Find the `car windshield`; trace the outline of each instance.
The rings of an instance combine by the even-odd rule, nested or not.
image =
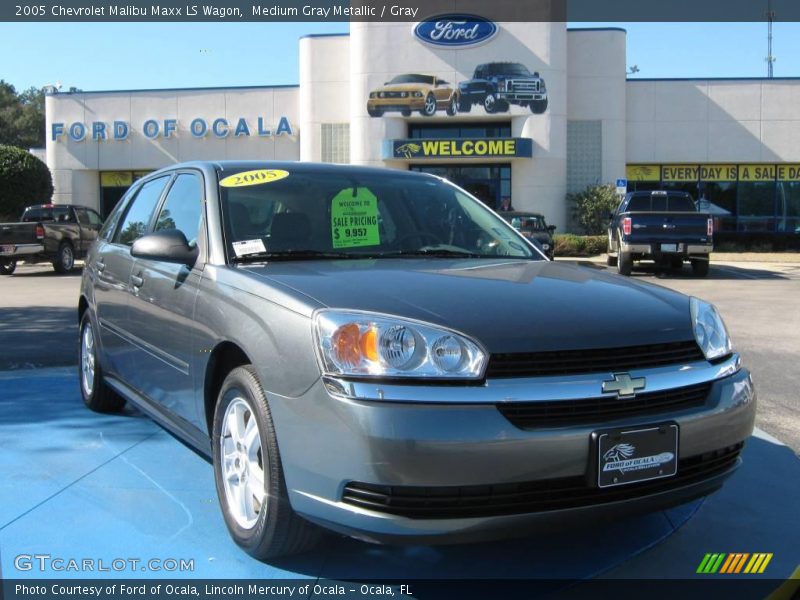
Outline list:
[[[429,176],[398,176],[384,172],[329,171],[258,169],[238,172],[220,172],[220,197],[228,254],[232,261],[237,262],[267,258],[296,259],[443,257],[487,258],[508,257],[536,260],[544,259],[501,218],[472,196],[448,182]],[[255,184],[247,179],[260,176],[264,182]]]
[[[543,218],[537,215],[514,215],[509,218],[511,223],[514,228],[520,231],[537,232],[546,230],[546,225]]]
[[[415,74],[403,74],[395,77],[388,82],[390,84],[412,84],[416,83],[423,84],[433,84],[434,80],[434,76]]]
[[[511,75],[530,76],[530,72],[524,65],[517,63],[509,63],[497,68],[498,73],[502,72],[504,74]]]

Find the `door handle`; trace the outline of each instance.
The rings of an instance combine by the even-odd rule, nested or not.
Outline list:
[[[131,281],[133,285],[133,287],[137,289],[142,287],[144,283],[144,279],[139,275],[132,275],[131,277]]]
[[[95,267],[98,272],[102,272],[105,268],[105,264],[103,260],[99,259],[95,261]]]

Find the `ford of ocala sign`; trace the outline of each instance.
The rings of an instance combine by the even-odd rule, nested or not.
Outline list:
[[[455,48],[469,46],[483,43],[491,39],[498,31],[497,25],[493,22],[478,16],[462,14],[448,14],[433,17],[417,23],[413,30],[414,35],[423,42],[434,46]]]

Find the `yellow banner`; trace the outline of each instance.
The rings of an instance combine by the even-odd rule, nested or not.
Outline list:
[[[738,170],[736,165],[726,164],[704,164],[699,166],[700,181],[707,181],[711,182],[716,181],[736,181],[738,177]]]
[[[800,181],[800,164],[783,164],[777,166],[777,177],[779,181]]]
[[[100,173],[100,181],[101,187],[128,187],[132,185],[133,181],[132,171],[108,171]]]
[[[696,165],[662,165],[662,180],[666,182],[694,182],[698,181],[699,173],[699,167]]]
[[[776,165],[762,164],[744,164],[738,166],[739,181],[751,182],[768,181],[774,181],[776,174]]]
[[[626,165],[626,176],[629,181],[637,181],[641,182],[648,181],[660,181],[660,165]]]

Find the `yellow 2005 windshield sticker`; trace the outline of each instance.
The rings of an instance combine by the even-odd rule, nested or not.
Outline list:
[[[344,248],[366,246],[375,246],[380,244],[380,236],[378,218],[377,199],[373,193],[366,188],[358,187],[355,193],[351,187],[341,191],[332,199],[331,216],[333,248]]]
[[[274,169],[259,169],[239,173],[225,177],[218,183],[222,187],[231,188],[265,184],[280,180],[289,176],[289,172],[284,170]]]

